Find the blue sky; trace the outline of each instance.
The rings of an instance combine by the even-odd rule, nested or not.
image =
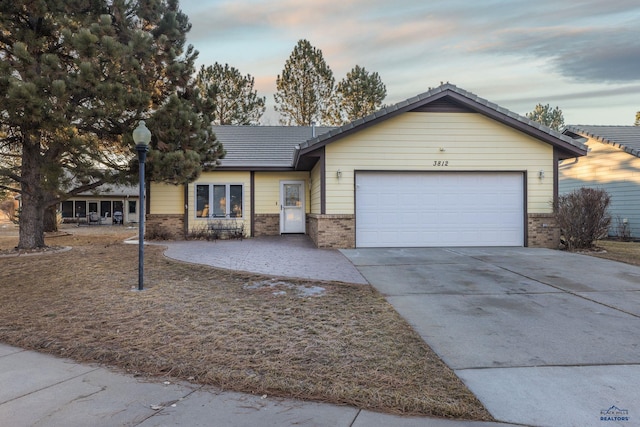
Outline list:
[[[200,52],[198,66],[224,62],[255,78],[258,95],[266,97],[267,109],[262,124],[278,125],[278,116],[273,111],[276,80],[298,40],[305,39],[322,51],[338,82],[356,65],[378,72],[387,88],[386,104],[392,104],[414,96],[447,81],[520,114],[530,112],[538,102],[563,109],[566,124],[631,125],[640,106],[640,3],[636,0],[481,0],[230,0],[182,0],[180,4],[193,26],[187,40]]]

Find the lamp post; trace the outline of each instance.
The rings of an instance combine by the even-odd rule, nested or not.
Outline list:
[[[144,229],[145,207],[145,163],[151,137],[151,133],[145,125],[145,121],[140,121],[137,127],[133,132],[133,139],[136,145],[136,150],[138,154],[139,166],[139,251],[138,284],[138,290],[141,291],[144,289]]]

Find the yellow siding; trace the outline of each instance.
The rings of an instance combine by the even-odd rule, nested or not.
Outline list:
[[[309,172],[255,172],[255,208],[256,214],[271,214],[280,213],[280,183],[283,181],[305,181],[305,194],[306,212],[309,213],[309,191],[308,184]]]
[[[198,229],[207,223],[207,219],[196,217],[195,200],[195,186],[199,184],[243,184],[243,217],[245,230],[250,230],[250,197],[251,185],[249,172],[205,172],[194,182],[189,185],[189,225],[190,229]]]
[[[628,182],[640,184],[640,158],[634,156],[623,151],[622,149],[590,139],[587,144],[590,149],[587,156],[576,159],[569,159],[562,162],[559,169],[561,178],[565,178],[578,180],[583,184],[580,186],[604,185],[623,182]]]
[[[551,203],[553,196],[553,147],[479,114],[469,113],[405,113],[330,144],[326,146],[327,214],[354,214],[354,170],[431,171],[453,172],[458,171],[528,171],[528,213],[548,213],[552,211]],[[542,169],[545,173],[545,178],[540,180],[537,173]],[[336,177],[338,169],[342,173],[341,178]]]
[[[321,213],[321,196],[320,192],[321,184],[321,172],[320,174],[321,166],[319,161],[311,171],[310,198],[311,202],[309,203],[311,212],[316,213]]]
[[[175,185],[151,182],[150,187],[150,214],[184,214],[184,187],[180,185]]]

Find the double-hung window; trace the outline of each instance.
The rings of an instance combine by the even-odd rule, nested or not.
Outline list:
[[[201,218],[243,218],[243,186],[240,184],[196,184],[196,217]]]

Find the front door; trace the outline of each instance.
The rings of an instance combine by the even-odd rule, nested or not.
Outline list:
[[[305,212],[304,181],[282,181],[280,190],[281,198],[280,234],[291,233],[305,233]]]

